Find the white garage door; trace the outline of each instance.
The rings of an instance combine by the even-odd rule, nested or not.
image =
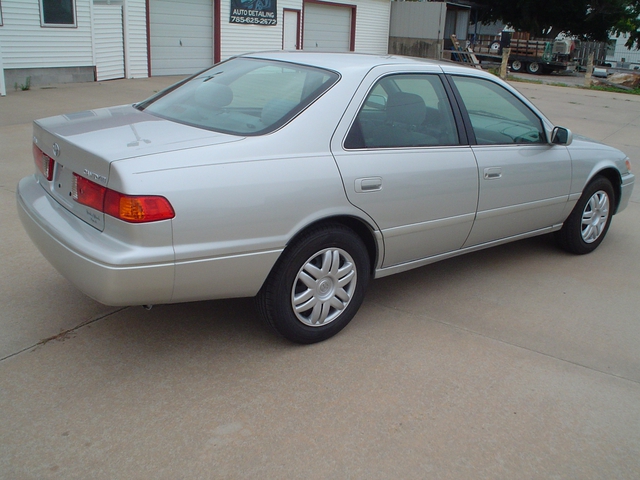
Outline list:
[[[351,21],[352,9],[349,7],[343,7],[331,5],[324,5],[313,3],[305,3],[304,7],[303,30],[303,50],[317,50],[329,52],[344,52],[350,50],[351,42]]]
[[[166,75],[177,75],[194,73],[213,64],[213,0],[150,0],[149,6],[150,24],[151,70],[153,76]]]

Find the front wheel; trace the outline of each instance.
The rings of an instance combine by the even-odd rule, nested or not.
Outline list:
[[[596,249],[603,240],[610,226],[614,207],[614,193],[612,185],[608,179],[598,176],[586,187],[573,210],[556,236],[562,248],[572,253],[579,254],[589,253]]]
[[[344,226],[337,224],[316,227],[308,231],[286,248],[257,297],[258,307],[262,316],[271,327],[284,337],[294,342],[306,344],[314,343],[330,338],[344,328],[355,315],[363,300],[370,274],[370,262],[365,245],[353,231]]]

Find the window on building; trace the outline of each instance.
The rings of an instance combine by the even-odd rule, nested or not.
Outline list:
[[[75,4],[75,0],[40,0],[41,4],[41,21],[43,26],[76,26]]]
[[[0,0],[0,26],[3,26],[2,7],[2,4]]]

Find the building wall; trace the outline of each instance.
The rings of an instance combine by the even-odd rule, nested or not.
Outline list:
[[[146,4],[145,0],[124,0],[124,18],[125,52],[126,74],[127,78],[143,78],[148,76],[148,71],[146,11]]]
[[[41,83],[40,79],[46,77],[46,68],[66,68],[62,81],[78,81],[88,76],[93,80],[93,67],[94,63],[92,46],[91,13],[91,4],[89,0],[76,0],[76,27],[40,27],[40,5],[38,0],[2,0],[3,25],[0,29],[0,35],[5,75],[7,85],[13,85],[15,81],[23,84],[26,78],[14,79],[15,75],[20,77],[30,69],[35,69],[31,79],[33,86]]]
[[[94,81],[96,64],[94,29],[92,22],[93,10],[93,0],[76,0],[76,27],[42,27],[40,21],[40,0],[2,0],[3,24],[0,28],[0,42],[2,46],[0,64],[4,69],[6,85],[21,84],[30,76],[32,85],[84,81]],[[280,50],[282,46],[284,9],[304,10],[304,0],[278,0],[278,25],[272,26],[229,24],[230,0],[220,0],[220,51],[222,59],[252,51]],[[391,0],[330,0],[329,4],[342,4],[356,7],[355,51],[365,53],[386,54],[388,50]],[[147,19],[146,0],[121,0],[123,8],[125,76],[129,78],[148,77]]]
[[[302,9],[302,2],[299,0],[278,0],[277,5],[278,10],[277,15],[277,25],[267,26],[229,23],[231,2],[228,0],[222,0],[221,5],[220,34],[221,42],[220,49],[221,59],[224,60],[235,55],[251,52],[273,50],[280,50],[282,47],[282,35],[283,9]]]
[[[361,53],[384,54],[388,53],[389,28],[391,4],[390,0],[359,0],[351,3],[357,5],[357,23],[356,28],[355,51]]]
[[[35,86],[53,83],[79,82],[94,81],[96,61],[94,50],[94,33],[92,23],[93,6],[91,0],[76,0],[76,27],[42,27],[40,20],[40,0],[2,0],[3,24],[0,28],[0,42],[6,85],[24,84],[27,77],[31,77],[31,84]],[[146,0],[123,0],[124,9],[125,59],[125,75],[129,78],[147,77]]]
[[[390,36],[388,52],[394,54],[437,59],[441,58],[444,43],[443,39],[447,10],[445,2],[391,2]]]
[[[631,50],[626,47],[625,44],[629,37],[627,33],[615,38],[616,42],[614,53],[606,56],[607,62],[614,64],[619,63],[621,68],[628,68],[628,64],[640,64],[640,50]]]
[[[390,37],[411,38],[425,40],[438,40],[442,39],[444,34],[446,11],[446,2],[392,2],[391,9],[390,29],[389,33]]]
[[[278,24],[274,26],[267,26],[236,24],[229,23],[230,7],[230,1],[224,0],[221,3],[221,59],[223,60],[235,55],[249,52],[271,50],[280,50],[282,46],[282,25],[284,9],[303,10],[303,0],[278,0]],[[389,23],[391,4],[390,0],[333,0],[329,3],[335,4],[356,5],[356,29],[355,52],[367,53],[386,54],[388,49]]]

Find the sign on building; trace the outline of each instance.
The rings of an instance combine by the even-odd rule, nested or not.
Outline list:
[[[277,25],[277,9],[276,0],[231,0],[230,23],[262,25]]]

